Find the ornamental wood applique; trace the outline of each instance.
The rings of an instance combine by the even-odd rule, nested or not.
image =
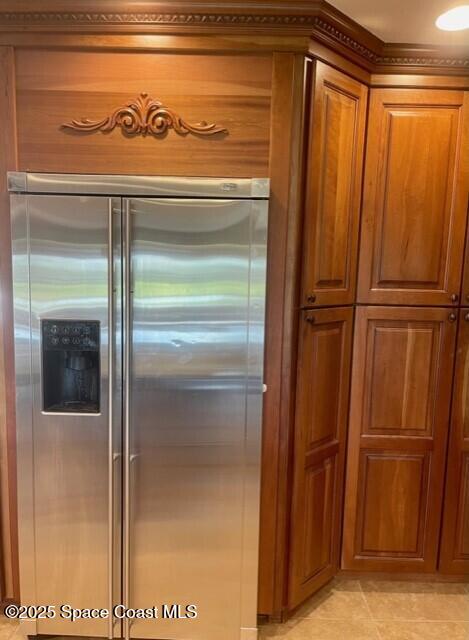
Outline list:
[[[101,120],[91,120],[84,118],[63,124],[62,128],[83,132],[110,132],[116,127],[120,127],[125,135],[147,135],[162,136],[170,129],[181,135],[186,135],[190,133],[202,136],[208,136],[220,133],[228,133],[227,129],[221,126],[203,121],[196,123],[188,123],[172,110],[166,107],[160,102],[149,97],[147,93],[142,93],[138,98],[118,108],[109,116]]]

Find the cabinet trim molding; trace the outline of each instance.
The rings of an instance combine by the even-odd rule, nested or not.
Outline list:
[[[294,4],[288,0],[278,0],[274,6],[270,0],[245,0],[241,3],[217,3],[212,0],[197,3],[197,12],[192,2],[181,0],[177,2],[159,1],[149,2],[147,11],[141,12],[142,3],[137,0],[130,0],[126,4],[126,10],[122,12],[122,4],[114,0],[102,0],[102,11],[96,11],[96,5],[91,2],[83,2],[79,11],[70,11],[68,2],[61,0],[42,2],[42,10],[31,0],[22,3],[22,11],[17,10],[17,0],[5,0],[0,15],[0,33],[22,32],[25,28],[36,33],[71,33],[79,27],[82,32],[112,31],[118,33],[138,32],[165,33],[252,33],[285,36],[291,35],[307,36],[332,48],[369,71],[379,72],[405,70],[410,73],[414,70],[418,72],[444,72],[454,75],[467,75],[469,67],[469,53],[466,47],[430,46],[386,43],[324,0],[297,0]]]

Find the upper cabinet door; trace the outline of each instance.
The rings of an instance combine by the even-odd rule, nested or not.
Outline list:
[[[458,91],[406,90],[383,89],[371,91],[368,134],[358,291],[358,302],[384,304],[443,305],[457,304],[460,293],[462,264],[468,199],[468,164],[467,152],[469,141],[468,95]]]
[[[355,298],[357,255],[366,114],[368,90],[365,86],[343,74],[317,61],[313,90],[308,161],[305,212],[305,237],[302,300],[302,306],[340,305],[353,303]]]

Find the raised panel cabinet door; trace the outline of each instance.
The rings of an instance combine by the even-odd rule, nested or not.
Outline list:
[[[456,314],[448,308],[358,307],[356,314],[352,376],[344,522],[342,568],[362,571],[435,572],[437,565],[448,429],[457,321]]]
[[[363,303],[409,305],[457,305],[460,293],[469,186],[469,160],[467,152],[469,141],[469,94],[460,91],[396,89],[377,89],[371,91],[367,143],[358,285],[358,300]]]
[[[297,386],[292,507],[291,520],[290,571],[288,605],[291,610],[325,584],[338,569],[340,550],[340,538],[346,434],[348,409],[353,313],[353,308],[337,308],[301,312]]]
[[[362,174],[368,90],[364,85],[318,61],[315,68],[310,119],[310,138],[308,158],[305,212],[305,237],[302,300],[302,306],[333,305],[345,305],[355,302],[358,238],[361,201]]]
[[[469,574],[469,309],[461,309],[460,314],[460,320],[456,356],[455,379],[453,393],[452,411],[450,431],[450,441],[448,455],[444,515],[439,570],[444,573],[463,575]]]

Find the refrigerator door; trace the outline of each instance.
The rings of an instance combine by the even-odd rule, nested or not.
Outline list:
[[[26,605],[55,605],[55,617],[42,616],[30,625],[26,633],[89,636],[120,636],[120,626],[107,619],[83,619],[72,622],[60,611],[61,604],[77,608],[108,608],[120,600],[120,478],[121,366],[119,332],[119,305],[113,295],[113,289],[120,290],[121,200],[107,197],[12,195],[13,259],[16,345],[19,521],[22,603]]]
[[[186,199],[125,199],[127,304],[125,337],[127,358],[124,438],[125,463],[124,603],[133,608],[157,608],[159,618],[133,619],[125,627],[126,637],[176,640],[235,640],[255,637],[256,615],[259,478],[259,457],[261,424],[267,210],[267,201]],[[197,617],[193,617],[191,605],[197,606]]]

